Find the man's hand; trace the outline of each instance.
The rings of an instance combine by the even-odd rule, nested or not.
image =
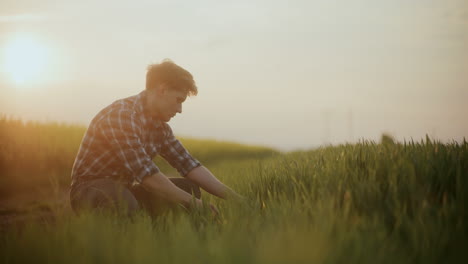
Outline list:
[[[163,174],[160,172],[153,175],[145,177],[142,182],[145,189],[156,194],[162,198],[173,202],[181,204],[188,209],[201,209],[204,207],[203,202],[199,199],[194,199],[191,194],[188,193],[179,188],[175,185]],[[246,199],[222,183],[207,169],[203,166],[199,166],[191,171],[186,177],[194,182],[208,192],[221,198],[237,202],[241,202]],[[220,215],[218,210],[213,204],[209,204],[210,211],[216,216]]]
[[[153,175],[145,177],[142,182],[143,187],[148,191],[155,194],[164,199],[172,202],[182,204],[184,207],[189,208],[193,207],[193,201],[195,203],[195,207],[203,206],[201,199],[196,199],[196,197],[194,201],[192,195],[179,188],[173,183],[163,174],[160,172]]]
[[[201,199],[200,201],[199,199],[195,201],[195,207],[198,209],[203,209],[207,205],[215,217],[219,215],[219,212],[217,208],[213,204],[209,203],[210,204],[204,204]]]
[[[203,166],[199,166],[190,171],[186,177],[194,182],[198,185],[203,189],[211,194],[227,200],[240,200],[244,199],[244,198],[218,180],[207,168]]]
[[[209,204],[211,211],[212,212],[214,216],[219,216],[219,212],[217,208],[212,204]]]

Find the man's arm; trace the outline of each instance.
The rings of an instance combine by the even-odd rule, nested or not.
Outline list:
[[[209,193],[224,199],[242,200],[244,198],[218,180],[206,167],[202,166],[198,166],[190,171],[185,177],[189,179],[194,182],[198,185],[203,189]]]
[[[163,158],[170,163],[172,167],[176,168],[181,175],[186,178],[189,179],[206,191],[214,195],[224,199],[231,199],[240,200],[244,198],[219,181],[205,166],[201,166],[200,162],[192,157],[179,141],[174,136],[171,128],[167,125],[167,135],[160,153]]]
[[[152,193],[154,193],[164,199],[175,203],[179,203],[186,207],[186,208],[190,208],[194,206],[199,207],[203,205],[201,200],[196,198],[192,197],[192,195],[179,188],[173,183],[162,173],[158,171],[158,173],[143,178],[142,184],[145,189]],[[195,204],[192,204],[192,199],[194,199]]]

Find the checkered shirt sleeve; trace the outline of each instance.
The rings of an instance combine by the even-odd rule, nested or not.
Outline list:
[[[140,120],[133,111],[125,109],[117,109],[108,114],[100,123],[98,131],[99,130],[110,145],[113,150],[117,153],[117,158],[121,161],[123,166],[133,173],[134,180],[140,184],[144,177],[158,173],[160,170],[154,163],[151,158],[146,152],[140,138],[143,127]]]
[[[179,140],[176,139],[173,133],[171,128],[166,124],[167,130],[167,134],[163,143],[160,155],[173,167],[184,177],[193,169],[201,165],[201,163],[190,155],[190,154],[184,147]]]

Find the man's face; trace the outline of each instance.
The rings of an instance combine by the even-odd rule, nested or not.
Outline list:
[[[148,95],[148,107],[150,112],[154,113],[154,116],[162,121],[167,122],[178,113],[182,113],[182,103],[186,100],[187,94],[186,92],[180,90],[174,89],[165,85],[162,85],[156,89],[149,92]]]

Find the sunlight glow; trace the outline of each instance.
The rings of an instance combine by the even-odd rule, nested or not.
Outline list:
[[[18,34],[13,36],[7,43],[4,48],[4,58],[3,65],[5,71],[13,83],[18,85],[29,84],[35,84],[44,81],[46,78],[46,72],[49,66],[50,53],[46,46],[33,36],[26,34]]]

